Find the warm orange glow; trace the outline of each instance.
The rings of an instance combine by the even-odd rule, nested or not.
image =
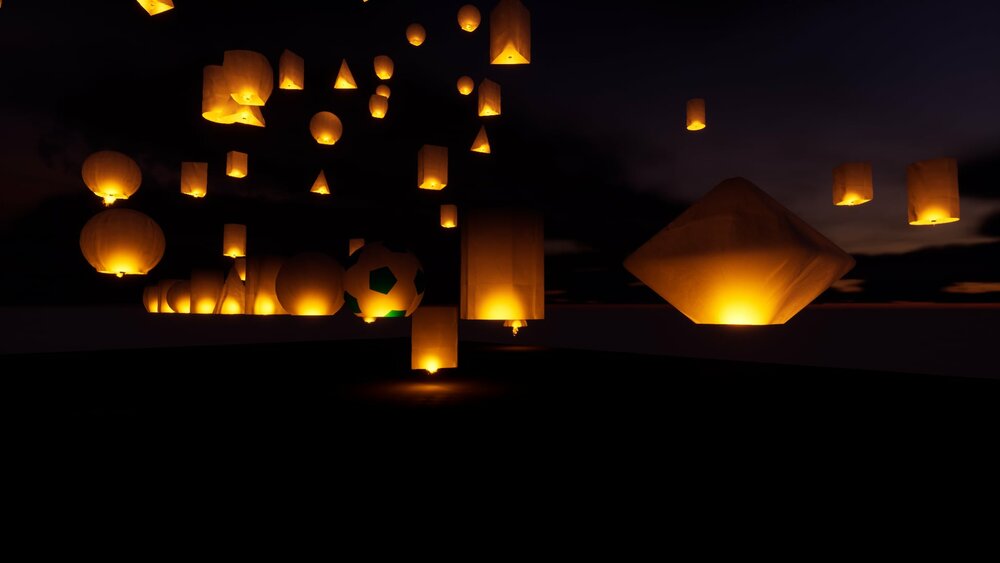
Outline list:
[[[484,126],[482,126],[472,145],[470,151],[485,154],[490,154],[491,150],[488,137]]]
[[[346,59],[343,59],[334,85],[334,89],[357,89],[357,85],[352,73],[351,72],[347,63]]]
[[[353,255],[355,261],[344,274],[343,281],[346,306],[355,316],[362,318],[402,317],[411,315],[418,307],[423,297],[425,275],[418,259],[410,252],[391,250],[379,242],[369,242]]]
[[[840,165],[833,170],[833,203],[838,206],[851,206],[863,204],[873,199],[872,164],[865,162],[848,162]]]
[[[158,310],[161,314],[173,314],[175,311],[170,304],[169,297],[169,292],[176,284],[180,283],[180,280],[170,279],[164,279],[159,282],[156,287],[157,288]]]
[[[424,145],[418,153],[418,163],[417,184],[420,189],[435,190],[440,190],[447,186],[448,178],[448,148],[434,145]]]
[[[343,132],[343,127],[339,118],[334,113],[323,111],[315,114],[310,122],[310,131],[317,143],[324,145],[334,145],[340,138]]]
[[[389,108],[388,98],[375,94],[370,97],[369,104],[370,112],[373,118],[380,119],[384,118]]]
[[[343,268],[336,260],[322,253],[302,253],[284,262],[276,279],[276,294],[283,308],[292,315],[307,316],[323,316],[334,315],[344,304]]]
[[[953,158],[941,158],[916,162],[907,167],[908,220],[910,225],[924,226],[950,223],[960,221],[960,215],[957,161]]]
[[[187,195],[197,198],[203,198],[207,193],[208,163],[202,162],[182,162],[181,173],[181,193]]]
[[[202,118],[215,123],[226,124],[240,124],[265,127],[264,119],[259,107],[251,106],[242,106],[232,99],[225,76],[223,67],[218,65],[210,65],[203,68]]]
[[[138,4],[151,16],[154,16],[170,10],[174,8],[173,0],[137,0]]]
[[[167,303],[170,309],[179,314],[189,314],[191,311],[191,300],[190,281],[185,281],[177,280],[167,288],[166,297]]]
[[[469,4],[461,7],[458,12],[457,17],[459,26],[463,31],[470,32],[474,32],[479,26],[481,22],[481,14],[476,6]]]
[[[425,306],[416,310],[411,317],[411,369],[418,370],[422,369],[432,374],[443,368],[458,368],[458,313],[456,307]]]
[[[367,324],[372,324],[376,321],[376,317],[363,317],[363,322]]]
[[[506,320],[503,325],[504,327],[508,327],[512,329],[512,334],[516,337],[520,329],[527,327],[528,323],[524,320]]]
[[[304,90],[304,59],[286,48],[279,59],[279,88],[286,90]]]
[[[450,204],[443,204],[440,208],[440,225],[444,228],[453,228],[457,227],[458,219],[458,209],[456,205]]]
[[[501,0],[491,13],[490,18],[490,56],[491,64],[529,64],[531,57],[530,13],[524,5],[518,0]]]
[[[247,229],[246,225],[238,224],[224,224],[223,251],[223,255],[232,258],[242,257],[246,256],[247,238]]]
[[[148,313],[159,313],[159,289],[157,285],[144,287],[143,296],[143,303],[144,307]]]
[[[325,175],[325,172],[321,170],[310,191],[313,193],[324,195],[330,195],[331,191]]]
[[[461,76],[457,82],[457,89],[461,95],[470,95],[474,90],[475,86],[474,82],[472,78],[468,76]]]
[[[115,151],[100,151],[92,154],[83,162],[82,175],[85,184],[94,194],[103,199],[105,205],[109,206],[119,199],[127,199],[139,189],[142,179],[141,171],[135,161],[126,155]]]
[[[231,151],[227,153],[227,163],[226,172],[227,176],[237,178],[243,178],[247,176],[248,172],[248,155],[245,153],[237,151]]]
[[[349,256],[354,254],[358,250],[362,248],[365,244],[365,239],[361,238],[354,238],[349,240]]]
[[[391,90],[388,86],[383,84],[376,87],[375,94],[385,97],[387,99],[389,99],[391,94]]]
[[[257,315],[284,315],[288,312],[281,306],[276,294],[276,280],[284,261],[282,258],[273,256],[253,257],[248,257],[244,299],[246,314]]]
[[[409,43],[414,46],[420,46],[426,41],[426,31],[422,25],[418,23],[412,23],[406,29],[406,36]]]
[[[373,63],[374,65],[374,70],[377,77],[382,80],[387,80],[391,79],[394,72],[394,63],[392,59],[385,55],[375,56]]]
[[[225,284],[225,280],[221,272],[210,270],[195,270],[192,274],[190,282],[190,309],[193,314],[215,314]]]
[[[223,72],[228,90],[232,99],[241,105],[256,106],[264,106],[273,89],[274,72],[266,57],[257,52],[245,50],[230,50],[224,52],[223,65]]]
[[[126,275],[145,275],[157,265],[162,257],[165,249],[165,238],[163,232],[157,223],[143,213],[128,209],[108,209],[92,217],[84,226],[80,235],[80,248],[87,261],[100,273],[114,274],[119,277]]]
[[[501,89],[498,84],[488,79],[484,79],[480,84],[479,89],[479,96],[478,98],[479,106],[478,115],[484,117],[501,115]]]
[[[687,129],[691,131],[696,131],[704,129],[707,123],[706,118],[706,113],[705,100],[701,98],[687,100]]]
[[[233,267],[239,277],[240,281],[246,281],[246,257],[238,257],[234,259],[234,263]]]

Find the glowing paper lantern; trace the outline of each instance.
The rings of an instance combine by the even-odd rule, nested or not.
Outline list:
[[[544,245],[543,222],[541,215],[535,212],[516,210],[477,210],[467,214],[463,224],[461,243],[461,318],[475,320],[520,321],[512,326],[514,335],[527,319],[544,319]]]
[[[688,130],[695,131],[704,129],[707,125],[705,104],[705,100],[701,98],[687,100],[686,112],[687,116],[687,123],[686,127]]]
[[[388,318],[409,316],[416,310],[423,298],[426,280],[420,261],[412,254],[402,249],[391,249],[381,242],[367,243],[350,257],[351,264],[344,275],[345,302],[349,310],[369,324],[377,318]]]
[[[526,7],[518,0],[501,0],[497,6],[492,10],[490,17],[490,54],[491,64],[529,64],[531,57],[531,47],[530,14]]]
[[[103,199],[105,205],[110,205],[119,199],[127,199],[139,189],[142,178],[141,171],[133,159],[121,153],[114,151],[100,151],[90,155],[83,163],[82,174],[84,182],[92,192]]]
[[[447,147],[431,145],[424,145],[418,153],[418,176],[417,181],[419,189],[442,190],[448,183],[448,151]]]
[[[203,75],[202,110],[203,118],[214,123],[227,124],[240,124],[263,127],[266,125],[259,107],[241,105],[232,99],[222,66],[214,65],[204,66]]]
[[[163,279],[156,286],[157,290],[158,304],[158,309],[161,314],[172,314],[176,312],[171,306],[169,302],[169,292],[174,285],[180,282],[180,280],[172,279]]]
[[[489,141],[485,128],[485,126],[482,126],[471,147],[471,151],[474,152],[488,154],[491,152]]]
[[[321,170],[310,191],[313,193],[324,195],[330,195],[331,191],[325,175],[324,171]]]
[[[241,281],[246,281],[246,257],[239,257],[235,258],[233,267],[236,271]]]
[[[854,259],[745,178],[732,178],[719,184],[625,260],[624,267],[694,322],[700,324],[764,325],[785,323],[854,266]]]
[[[310,122],[310,131],[317,143],[325,145],[334,145],[340,138],[343,132],[343,127],[339,118],[334,113],[323,111],[314,115]]]
[[[488,79],[484,79],[479,85],[478,111],[480,117],[501,115],[501,89],[498,84]]]
[[[456,205],[450,204],[444,204],[440,206],[440,225],[444,228],[453,228],[457,227],[458,219],[458,209]]]
[[[334,85],[334,89],[357,89],[357,85],[347,63],[346,59],[343,59]]]
[[[246,257],[247,235],[247,229],[246,225],[238,224],[224,224],[223,251],[223,255],[231,258]]]
[[[406,29],[406,36],[409,43],[414,46],[420,46],[426,41],[426,31],[422,25],[418,23],[412,23]]]
[[[189,281],[178,280],[170,286],[167,292],[167,302],[169,306],[175,313],[184,314],[189,314],[191,311],[191,287]]]
[[[864,162],[853,162],[841,164],[833,170],[833,204],[839,206],[850,206],[862,204],[872,200],[873,196],[872,168],[870,163]]]
[[[226,278],[214,313],[224,315],[239,315],[244,314],[245,306],[245,287],[239,276],[238,270],[232,268]]]
[[[374,70],[377,77],[382,80],[390,80],[394,72],[394,62],[390,57],[383,55],[374,57]]]
[[[224,52],[223,65],[223,72],[230,95],[238,104],[252,106],[264,106],[273,89],[274,72],[266,57],[257,52],[245,50],[230,50]]]
[[[304,90],[304,59],[286,48],[283,52],[279,60],[279,88],[287,90]]]
[[[207,193],[208,163],[202,162],[182,162],[181,173],[181,193],[187,195],[197,198],[203,198]]]
[[[146,286],[143,291],[143,303],[145,310],[149,313],[159,313],[159,289],[157,285],[152,285],[150,286]]]
[[[384,118],[389,109],[388,98],[375,94],[370,97],[369,104],[370,112],[373,118],[380,119]]]
[[[466,32],[473,32],[478,28],[481,22],[481,16],[480,12],[476,6],[470,4],[462,6],[459,10],[457,16],[459,27]]]
[[[349,256],[354,254],[358,250],[362,248],[365,244],[365,239],[361,238],[354,238],[349,240]]]
[[[333,315],[344,305],[344,296],[343,281],[344,271],[341,265],[333,258],[321,253],[303,253],[285,261],[276,278],[276,294],[281,304],[291,315],[310,316],[326,316]]]
[[[137,0],[138,4],[151,16],[154,16],[170,10],[174,8],[173,0]]]
[[[935,225],[959,221],[960,215],[957,161],[951,157],[916,162],[907,167],[908,220],[910,225]]]
[[[245,313],[253,315],[284,315],[288,312],[283,308],[277,298],[275,287],[276,279],[284,260],[278,256],[248,257],[245,290]]]
[[[194,314],[215,314],[225,284],[225,280],[221,272],[210,270],[197,270],[192,272],[190,284],[190,311]]]
[[[424,370],[432,374],[443,368],[458,368],[458,316],[456,307],[424,306],[413,313],[411,323],[411,370]]]
[[[469,95],[473,92],[475,87],[474,82],[472,78],[467,76],[461,76],[457,82],[457,89],[461,95]]]
[[[237,178],[243,178],[247,176],[248,172],[248,155],[245,153],[237,151],[231,151],[227,153],[227,163],[226,172],[227,176]]]
[[[136,275],[145,275],[158,264],[165,250],[165,238],[163,232],[157,223],[143,213],[128,209],[108,209],[92,217],[84,226],[80,235],[80,248],[87,261],[100,273],[116,274],[119,278],[127,274]]]
[[[387,99],[389,99],[391,94],[391,89],[386,85],[378,85],[375,90],[375,94],[385,97]]]

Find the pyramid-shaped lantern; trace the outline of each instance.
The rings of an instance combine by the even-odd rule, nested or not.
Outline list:
[[[695,323],[749,325],[783,324],[854,267],[853,258],[745,178],[732,178],[719,184],[625,260],[624,267]]]
[[[488,137],[484,126],[482,126],[471,147],[471,151],[480,153],[489,154],[491,151]]]
[[[347,63],[346,59],[343,59],[334,85],[334,89],[357,89],[357,84]]]
[[[330,195],[331,191],[330,190],[329,184],[325,176],[325,172],[321,170],[310,191],[313,193],[324,195]]]
[[[490,56],[491,64],[529,64],[531,57],[530,13],[520,0],[501,0],[497,6],[492,10],[490,17]]]

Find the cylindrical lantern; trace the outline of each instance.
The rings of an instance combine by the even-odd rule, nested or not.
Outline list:
[[[406,36],[409,43],[414,46],[420,46],[426,41],[426,31],[422,25],[418,23],[412,23],[406,29]]]
[[[150,16],[154,16],[170,10],[174,8],[173,0],[137,0],[140,5]]]
[[[310,131],[317,143],[325,145],[334,145],[340,138],[343,132],[343,127],[339,118],[334,113],[323,111],[314,115],[310,122]]]
[[[941,158],[916,162],[907,167],[908,220],[910,225],[935,225],[959,221],[960,217],[957,161],[953,158]]]
[[[275,287],[276,279],[284,260],[278,256],[248,257],[245,291],[246,314],[257,315],[284,315],[288,312],[283,308],[277,298]]]
[[[391,90],[388,86],[383,84],[376,87],[375,94],[385,97],[387,99],[389,99],[391,94]]]
[[[243,282],[239,276],[239,272],[233,267],[227,275],[217,304],[215,313],[225,315],[239,315],[244,314],[245,306],[245,287]]]
[[[194,314],[215,314],[221,296],[225,281],[221,272],[210,270],[197,270],[192,273],[190,283],[190,312]]]
[[[187,195],[197,198],[202,198],[207,194],[208,172],[208,163],[202,162],[182,162],[181,173],[181,193]]]
[[[873,199],[873,178],[871,164],[866,162],[852,162],[842,164],[833,170],[833,204],[839,206],[852,206],[865,203]]]
[[[349,240],[349,256],[353,255],[356,251],[362,248],[365,244],[365,239],[361,238],[353,238]]]
[[[350,70],[346,59],[342,59],[342,63],[334,84],[334,89],[357,89],[357,84]]]
[[[327,180],[325,174],[325,172],[321,170],[310,191],[317,194],[324,195],[330,195],[331,191]]]
[[[707,124],[706,115],[705,100],[701,98],[695,98],[687,101],[686,111],[687,119],[686,129],[693,131],[701,130],[705,128]]]
[[[484,79],[479,85],[478,104],[479,108],[478,113],[480,117],[501,115],[501,88],[498,84],[488,79]]]
[[[234,259],[234,264],[233,266],[237,273],[241,281],[246,281],[246,257],[238,257]]]
[[[523,321],[544,318],[544,241],[542,216],[536,212],[517,210],[477,210],[468,213],[463,221],[461,240],[461,318],[475,320]]]
[[[478,28],[481,22],[481,16],[480,12],[476,6],[469,4],[461,7],[458,12],[457,17],[459,27],[466,32],[473,32]]]
[[[191,313],[191,296],[190,281],[178,280],[170,286],[167,292],[167,302],[172,310],[176,313],[183,314],[187,314]]]
[[[440,206],[440,225],[444,228],[453,228],[457,227],[458,221],[458,209],[456,205],[452,204],[444,204]]]
[[[468,76],[461,76],[457,82],[457,86],[458,92],[462,95],[470,95],[474,90],[475,86],[474,82],[472,78]]]
[[[382,80],[390,80],[394,72],[394,63],[392,59],[385,55],[381,55],[374,58],[374,70],[377,77]]]
[[[286,48],[279,59],[279,88],[287,90],[304,90],[304,59]]]
[[[246,225],[240,224],[224,224],[223,251],[223,255],[231,258],[246,257],[247,237],[247,229]]]
[[[489,141],[485,128],[485,126],[482,126],[471,147],[471,151],[479,153],[488,154],[491,152]]]
[[[104,200],[105,205],[110,205],[119,199],[127,199],[139,189],[142,178],[141,171],[133,159],[121,153],[114,151],[100,151],[90,155],[83,163],[82,174],[84,182],[93,193]]]
[[[380,119],[384,118],[388,111],[389,105],[388,98],[375,94],[370,97],[369,104],[370,112],[373,118]]]
[[[164,279],[157,284],[158,302],[158,309],[160,313],[168,314],[172,314],[176,312],[170,304],[169,299],[169,293],[173,286],[179,283],[181,280],[171,279]]]
[[[409,316],[417,309],[423,297],[426,283],[424,271],[418,259],[413,254],[403,250],[390,249],[381,242],[367,243],[351,257],[352,264],[344,274],[345,303],[349,310],[369,324],[379,318],[388,318]]]
[[[278,274],[276,281],[276,294],[281,304],[291,315],[310,316],[326,316],[333,315],[344,305],[344,296],[343,281],[344,271],[341,265],[333,258],[321,253],[303,253],[285,261]]]
[[[145,275],[157,265],[162,257],[165,249],[165,237],[159,225],[148,216],[140,212],[124,208],[105,210],[91,218],[82,229],[80,236],[80,248],[87,261],[100,273],[114,274],[121,277],[127,274],[138,275]]]
[[[158,285],[152,285],[150,286],[146,286],[143,291],[143,303],[145,310],[149,313],[159,313],[159,290]]]
[[[411,370],[425,370],[431,375],[443,368],[458,368],[458,313],[456,307],[434,306],[424,306],[415,311],[411,318]]]
[[[226,172],[227,176],[237,178],[245,178],[248,174],[248,157],[247,153],[236,151],[229,151],[227,154],[227,163]]]
[[[529,64],[531,57],[531,47],[530,14],[526,7],[518,0],[501,0],[497,6],[492,10],[490,17],[490,54],[491,64]]]
[[[418,153],[418,176],[417,181],[419,189],[442,190],[448,183],[448,148],[434,145],[424,145]]]
[[[222,65],[227,87],[233,100],[242,105],[255,106],[264,106],[272,91],[274,76],[273,70],[266,57],[257,52],[245,50],[230,50],[225,52]]]

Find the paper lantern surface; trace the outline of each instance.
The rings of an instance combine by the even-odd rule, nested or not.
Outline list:
[[[388,86],[383,84],[376,87],[375,92],[376,95],[382,96],[389,100],[391,94],[391,90]]]
[[[474,81],[471,77],[467,76],[461,76],[457,81],[457,89],[461,95],[470,95],[474,91],[475,87]]]
[[[496,116],[501,114],[501,89],[499,84],[488,79],[484,79],[480,84],[478,98],[478,114],[482,117]]]
[[[246,225],[240,224],[224,224],[223,249],[223,255],[231,258],[246,257],[247,239],[247,229]]]
[[[287,315],[287,311],[282,307],[277,297],[275,284],[277,276],[284,262],[283,258],[274,256],[254,256],[247,259],[245,291],[245,313],[252,315]]]
[[[170,10],[174,8],[173,0],[137,0],[138,4],[151,16],[154,16]]]
[[[232,99],[241,105],[252,106],[264,106],[273,89],[274,74],[271,66],[266,57],[257,52],[245,50],[230,50],[224,52],[223,63],[223,72],[228,90]]]
[[[159,289],[157,285],[152,285],[150,286],[146,286],[143,291],[143,303],[145,310],[149,313],[159,313]]]
[[[438,306],[424,306],[415,311],[411,317],[411,370],[424,370],[432,374],[443,368],[458,368],[458,313],[456,307]]]
[[[455,228],[458,224],[458,209],[456,205],[452,204],[444,204],[440,206],[440,224],[442,228]]]
[[[357,89],[357,84],[351,72],[346,59],[343,59],[337,76],[334,85],[334,89]]]
[[[90,219],[84,226],[80,235],[80,248],[87,261],[100,273],[114,274],[120,277],[127,275],[145,275],[159,263],[165,250],[165,237],[159,225],[145,214],[134,210],[121,208],[102,211]]]
[[[220,300],[225,282],[225,278],[221,272],[213,270],[197,270],[192,272],[190,283],[190,312],[194,314],[215,314]]]
[[[916,162],[907,167],[908,220],[910,225],[936,225],[960,221],[960,209],[957,161],[953,158],[941,158]]]
[[[457,17],[459,26],[463,31],[470,32],[474,32],[479,26],[481,22],[481,14],[478,8],[473,5],[469,4],[461,7],[458,12]]]
[[[873,199],[872,164],[865,162],[848,162],[840,165],[833,170],[833,204],[839,206],[851,206],[863,204]]]
[[[245,311],[245,286],[243,282],[240,278],[239,273],[235,268],[231,268],[225,279],[215,310],[215,314],[226,315],[242,315]]]
[[[485,154],[490,154],[491,150],[488,137],[484,126],[482,126],[472,145],[470,151]]]
[[[625,268],[695,323],[749,325],[784,324],[854,266],[853,258],[745,178],[734,178],[723,181],[633,253],[624,262]]]
[[[324,145],[333,145],[341,138],[343,131],[343,127],[341,121],[334,113],[323,111],[315,114],[310,122],[310,131],[317,143]]]
[[[420,189],[440,190],[447,186],[448,178],[448,148],[434,145],[424,145],[418,152],[418,161],[417,184]]]
[[[160,313],[167,314],[172,314],[177,312],[170,303],[169,296],[170,292],[175,285],[179,284],[182,280],[170,279],[165,279],[160,281],[157,285],[158,309]]]
[[[321,253],[302,253],[285,261],[280,270],[276,279],[276,294],[282,306],[290,315],[307,316],[326,316],[333,315],[344,305],[343,268],[334,258]]]
[[[491,13],[490,18],[490,54],[491,64],[529,64],[531,59],[530,11],[518,0],[501,0]]]
[[[238,276],[241,281],[246,281],[246,257],[238,257],[234,259],[233,267],[237,272]]]
[[[686,128],[691,131],[696,131],[704,129],[707,125],[706,115],[705,100],[701,98],[687,100],[686,113]]]
[[[360,249],[365,245],[365,239],[361,238],[353,238],[349,240],[349,256],[353,254]]]
[[[378,242],[368,243],[349,257],[349,266],[344,276],[345,303],[349,310],[369,323],[378,318],[389,318],[409,316],[417,309],[424,295],[426,279],[422,266],[416,256],[406,250]]]
[[[227,154],[227,161],[226,172],[227,176],[235,178],[245,178],[248,174],[248,154],[238,151],[229,151]]]
[[[189,281],[182,280],[178,280],[171,286],[167,292],[167,302],[169,306],[175,313],[184,314],[189,314],[191,311],[191,290]]]
[[[380,119],[385,117],[389,108],[388,98],[377,94],[370,96],[369,105],[369,109],[373,118]]]
[[[325,175],[325,172],[321,170],[310,191],[317,194],[324,195],[330,195],[331,191]]]
[[[82,168],[82,176],[85,184],[94,194],[103,199],[105,205],[110,205],[119,199],[127,199],[139,189],[142,179],[141,170],[134,160],[124,154],[114,151],[100,151],[92,154],[84,161]]]
[[[286,48],[283,52],[279,60],[279,88],[286,90],[304,90],[304,59]]]
[[[409,43],[414,46],[420,46],[426,41],[426,31],[422,25],[418,23],[412,23],[406,29],[406,36]]]
[[[197,198],[202,198],[207,194],[208,170],[208,163],[202,162],[182,162],[181,173],[181,193],[187,195]]]
[[[388,80],[392,78],[394,71],[394,62],[389,56],[383,55],[375,56],[373,63],[376,76],[382,80]]]

